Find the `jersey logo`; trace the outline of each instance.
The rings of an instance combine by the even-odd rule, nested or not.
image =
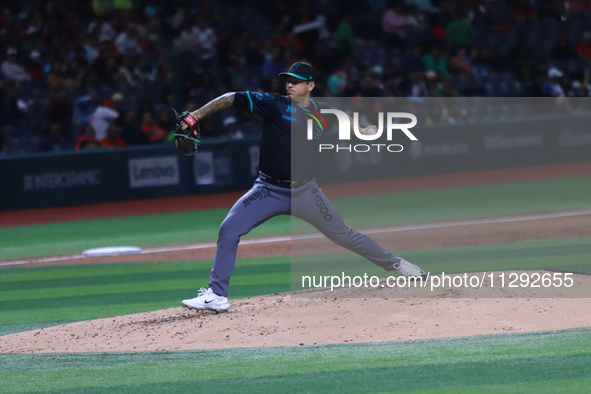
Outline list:
[[[262,101],[271,100],[275,99],[275,96],[271,94],[267,93],[255,93],[254,96],[257,101]]]

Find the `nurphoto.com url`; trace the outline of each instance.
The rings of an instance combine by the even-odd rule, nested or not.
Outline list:
[[[330,292],[336,289],[349,288],[425,288],[431,291],[441,288],[480,288],[484,287],[519,288],[571,288],[574,284],[573,273],[560,272],[546,273],[541,274],[536,272],[528,273],[485,272],[476,274],[457,274],[451,275],[443,273],[433,276],[428,272],[425,280],[419,277],[391,276],[381,279],[376,276],[370,276],[366,274],[354,276],[349,276],[343,272],[339,275],[318,275],[302,276],[301,288],[330,288]]]

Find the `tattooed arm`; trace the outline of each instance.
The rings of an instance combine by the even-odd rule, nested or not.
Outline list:
[[[200,108],[192,112],[191,115],[198,121],[213,114],[214,113],[233,106],[235,94],[234,92],[228,92],[214,99]]]

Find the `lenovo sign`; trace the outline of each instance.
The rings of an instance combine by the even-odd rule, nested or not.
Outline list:
[[[129,160],[129,169],[130,187],[134,188],[158,186],[179,185],[179,171],[178,158],[175,156],[167,156],[165,157],[134,159]]]

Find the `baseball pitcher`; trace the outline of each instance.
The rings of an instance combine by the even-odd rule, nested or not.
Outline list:
[[[190,155],[197,150],[199,120],[232,106],[243,108],[263,117],[264,122],[260,145],[259,176],[250,190],[236,202],[221,225],[213,267],[210,274],[209,287],[200,289],[197,297],[181,301],[183,306],[192,309],[211,309],[219,312],[229,309],[228,295],[230,278],[235,266],[238,245],[242,236],[276,215],[292,215],[307,221],[333,242],[358,254],[388,271],[422,280],[426,278],[425,271],[401,258],[394,256],[366,235],[356,231],[345,224],[339,213],[317,185],[315,179],[318,145],[323,133],[332,127],[329,120],[316,134],[312,141],[307,139],[305,128],[300,129],[291,119],[306,118],[306,114],[315,113],[331,107],[310,97],[315,85],[316,71],[309,63],[297,62],[290,67],[289,71],[279,74],[285,81],[287,95],[250,92],[230,92],[222,95],[191,113],[185,112],[179,116],[179,130],[176,135],[176,145],[181,153]],[[376,134],[375,125],[359,130],[364,134]],[[292,169],[292,151],[295,155]],[[320,203],[325,209],[316,209]]]

